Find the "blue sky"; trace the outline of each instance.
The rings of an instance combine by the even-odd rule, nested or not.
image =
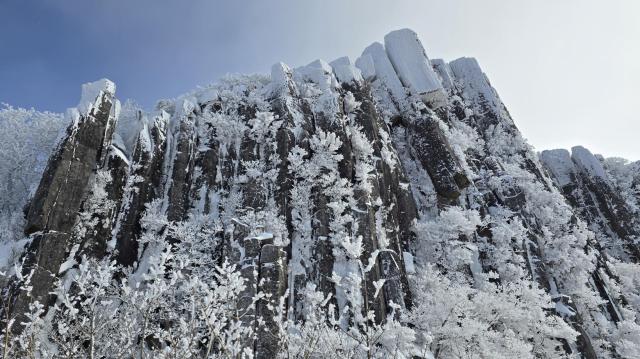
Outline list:
[[[169,98],[214,81],[226,73],[243,72],[268,72],[274,62],[283,61],[293,66],[306,64],[317,58],[333,59],[343,55],[356,56],[372,41],[381,41],[387,32],[405,26],[418,32],[430,57],[451,60],[461,56],[476,56],[525,135],[538,150],[581,144],[606,155],[640,159],[640,146],[636,145],[640,126],[637,109],[640,79],[640,2],[633,0],[623,1],[567,0],[563,1],[461,0],[439,1],[415,0],[324,0],[320,1],[260,0],[217,1],[213,0],[0,0],[0,102],[43,110],[61,111],[78,103],[80,84],[105,77],[115,80],[119,99],[132,98],[150,110],[159,98]]]

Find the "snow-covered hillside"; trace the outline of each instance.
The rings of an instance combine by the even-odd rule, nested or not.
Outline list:
[[[153,112],[144,111],[131,102],[120,105],[113,82],[105,79],[83,86],[80,104],[64,117],[12,109],[0,111],[0,126],[32,122],[44,129],[15,140],[28,150],[20,170],[24,189],[8,186],[0,218],[5,248],[25,249],[7,258],[2,333],[6,357],[177,358],[580,358],[640,358],[640,271],[638,250],[640,191],[639,164],[594,156],[583,147],[537,153],[528,145],[475,59],[430,60],[415,32],[404,28],[367,47],[355,61],[343,57],[330,62],[319,60],[295,69],[281,63],[272,66],[270,75],[231,76],[175,99],[160,100]],[[3,158],[0,173],[5,180],[14,174]],[[51,153],[45,167],[39,153]],[[55,143],[60,124],[68,127]]]

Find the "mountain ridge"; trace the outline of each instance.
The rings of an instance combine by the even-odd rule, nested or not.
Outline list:
[[[131,280],[136,295],[147,296],[157,288],[173,288],[180,293],[148,308],[168,316],[154,319],[158,330],[124,342],[144,356],[178,348],[195,356],[209,356],[229,350],[236,356],[270,358],[304,348],[307,337],[320,336],[326,345],[307,354],[352,357],[447,357],[501,355],[505,357],[632,357],[639,355],[640,331],[635,314],[640,306],[634,272],[638,267],[638,176],[629,165],[597,158],[583,147],[575,147],[573,156],[562,150],[544,151],[538,156],[524,140],[506,108],[475,59],[430,60],[416,34],[404,28],[367,47],[353,65],[346,57],[328,63],[321,60],[293,69],[282,63],[272,66],[271,75],[235,76],[172,100],[160,100],[154,112],[146,113],[131,105],[120,106],[113,83],[105,79],[83,87],[82,101],[66,115],[71,124],[53,151],[27,210],[24,231],[30,242],[6,294],[12,309],[4,312],[24,320],[37,300],[50,323],[69,320],[62,304],[92,262],[108,259],[120,266],[107,277]],[[163,325],[181,334],[175,311],[180,296],[201,300],[223,284],[220,272],[235,276],[244,285],[231,288],[244,315],[236,321],[238,332],[232,331],[229,348],[219,342],[207,351],[202,348],[212,337],[204,336],[186,349],[175,345]],[[183,275],[192,280],[211,280],[190,297],[176,278],[170,286],[164,280]],[[53,324],[47,336],[60,337],[58,345],[42,342],[42,351],[75,341]],[[124,321],[118,313],[101,312],[108,324]],[[92,341],[89,347],[111,353],[113,345]],[[117,299],[132,295],[128,286],[116,286]],[[330,334],[306,332],[311,322]],[[85,314],[81,299],[69,306]],[[128,319],[131,327],[140,328],[139,319]],[[182,311],[199,328],[204,324]]]

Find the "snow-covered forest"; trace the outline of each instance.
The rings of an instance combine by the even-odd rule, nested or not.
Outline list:
[[[159,100],[154,111],[146,111],[132,101],[119,104],[115,84],[106,79],[83,85],[80,103],[63,115],[4,106],[0,111],[0,261],[3,285],[0,340],[6,358],[640,358],[640,163],[594,155],[584,147],[536,152],[525,140],[474,58],[462,58],[449,62],[429,58],[415,32],[405,29],[389,33],[382,43],[373,43],[353,62],[344,57],[328,63],[320,59],[298,69],[276,63],[268,75],[234,75],[174,99]]]

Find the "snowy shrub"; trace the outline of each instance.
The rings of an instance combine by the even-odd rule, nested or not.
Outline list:
[[[0,242],[6,242],[21,239],[23,222],[21,213],[29,198],[37,188],[42,173],[46,165],[50,153],[55,145],[59,135],[67,123],[60,114],[30,110],[3,105],[0,109]]]

